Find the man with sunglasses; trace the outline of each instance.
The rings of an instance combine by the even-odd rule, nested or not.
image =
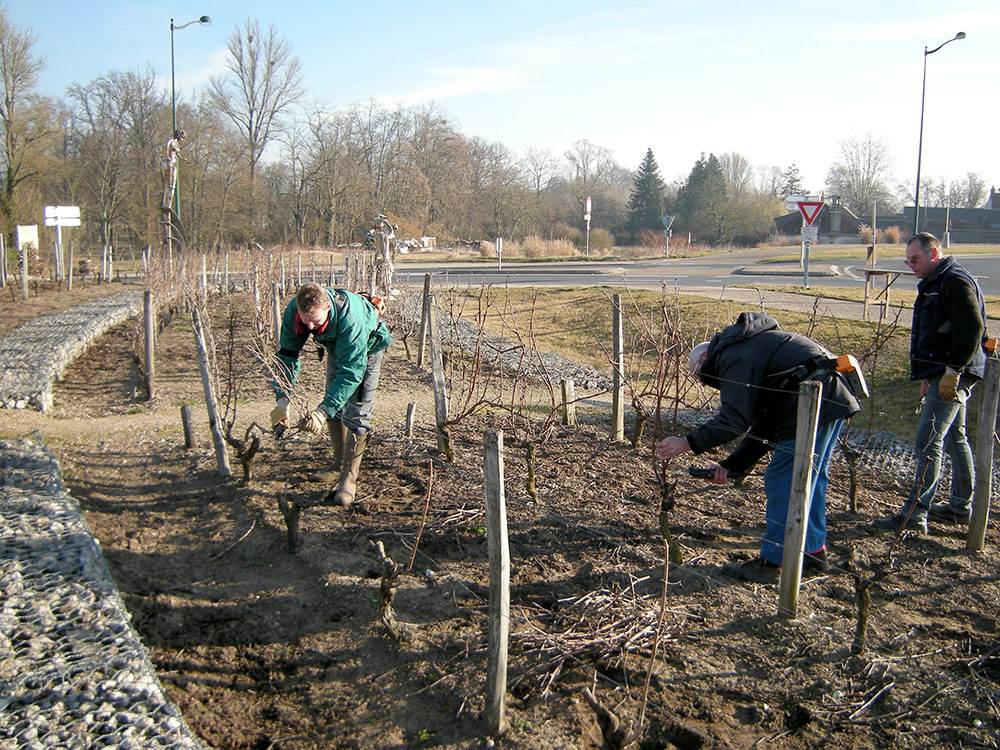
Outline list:
[[[982,292],[977,282],[953,257],[944,255],[939,240],[931,233],[921,232],[907,240],[905,262],[919,281],[913,311],[910,354],[911,380],[920,381],[923,406],[915,440],[916,476],[908,498],[898,513],[893,516],[875,521],[875,528],[893,531],[904,529],[926,533],[928,515],[944,521],[969,523],[975,478],[972,452],[966,434],[966,406],[973,387],[985,374],[985,357],[983,346],[985,327],[985,306]],[[942,452],[947,452],[953,466],[949,501],[932,502],[940,480]]]

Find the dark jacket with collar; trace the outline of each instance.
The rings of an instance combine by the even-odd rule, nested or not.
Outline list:
[[[777,321],[769,315],[754,312],[740,314],[736,322],[715,335],[710,344],[699,374],[701,382],[720,391],[721,406],[713,418],[686,436],[694,454],[699,454],[742,436],[747,435],[735,452],[719,463],[731,473],[745,473],[777,442],[794,439],[797,419],[798,380],[790,381],[792,370],[816,357],[830,357],[831,353],[808,337],[781,330]],[[823,425],[855,414],[861,409],[848,386],[836,372],[828,370],[814,373],[808,378],[822,383],[822,396],[819,423]]]
[[[950,256],[943,258],[931,274],[919,282],[917,296],[914,303],[911,333],[911,380],[931,379],[942,375],[947,365],[962,373],[961,381],[977,381],[983,378],[985,370],[985,356],[982,346],[985,327],[985,305],[980,287],[973,277]]]

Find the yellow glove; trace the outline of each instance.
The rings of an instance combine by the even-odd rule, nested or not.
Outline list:
[[[946,368],[945,374],[941,376],[938,388],[940,397],[946,401],[955,401],[957,398],[957,392],[960,375],[958,372],[950,368]]]
[[[270,415],[272,430],[280,424],[287,424],[287,401],[283,406],[281,402],[270,412]]]
[[[302,421],[299,425],[299,428],[304,431],[316,434],[321,434],[326,430],[327,415],[325,411],[321,409],[314,410],[306,417]]]

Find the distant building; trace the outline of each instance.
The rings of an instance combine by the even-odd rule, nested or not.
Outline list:
[[[1000,243],[1000,192],[992,188],[985,208],[963,208],[921,207],[919,229],[943,238],[946,231],[950,230],[950,241],[958,243]],[[871,225],[871,217],[859,217],[840,203],[839,198],[833,198],[823,206],[814,225],[819,224],[819,243],[840,244],[859,243],[859,229],[861,225]],[[877,228],[882,229],[892,226],[900,226],[907,237],[913,228],[914,206],[907,206],[898,214],[881,214],[877,216]],[[786,236],[800,234],[803,223],[802,213],[797,211],[774,219],[777,234]]]

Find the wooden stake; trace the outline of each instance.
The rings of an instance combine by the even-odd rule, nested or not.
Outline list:
[[[422,367],[424,363],[424,354],[426,345],[427,333],[428,301],[430,297],[431,273],[426,273],[424,280],[424,286],[422,302],[422,312],[418,338],[417,357],[417,366]]]
[[[190,405],[185,405],[181,407],[181,415],[185,440],[185,449],[193,449],[198,447],[198,443],[196,434],[194,428],[192,410]]]
[[[435,302],[434,295],[429,295],[427,305],[428,335],[431,359],[435,407],[435,421],[439,448],[449,461],[453,456],[451,449],[449,432],[446,424],[448,419],[448,405],[443,360],[437,326]]]
[[[510,557],[505,504],[503,446],[503,432],[499,430],[484,432],[484,474],[485,508],[490,573],[487,684],[485,713],[490,734],[496,737],[506,732],[507,722],[504,714],[507,678],[507,658],[510,620]]]
[[[976,438],[975,462],[976,480],[974,500],[966,544],[967,549],[971,551],[983,551],[985,544],[985,537],[988,524],[991,500],[991,489],[995,430],[1000,392],[1000,360],[991,357],[987,359]]]
[[[611,436],[613,441],[624,441],[624,377],[623,326],[620,295],[616,294],[612,297],[613,305],[613,353],[612,421]]]
[[[779,601],[778,614],[788,617],[794,617],[797,610],[807,523],[811,505],[813,460],[819,416],[822,385],[815,381],[800,382],[792,483],[786,519],[781,573],[779,587]]]
[[[576,425],[576,415],[575,408],[576,404],[575,389],[575,385],[573,379],[564,379],[561,381],[562,399],[562,408],[563,412],[562,421],[562,425]]]
[[[151,290],[144,290],[144,329],[145,337],[144,358],[145,376],[147,392],[147,400],[152,400],[155,395],[155,381],[154,358],[155,336],[156,332],[154,322],[154,309]]]
[[[204,332],[198,309],[194,308],[192,312],[192,319],[200,369],[212,437],[215,450],[219,476],[226,477],[232,477],[226,444],[224,439],[212,382],[206,338]]]
[[[407,406],[405,429],[405,434],[407,438],[412,438],[413,434],[415,413],[415,402],[409,402]]]

